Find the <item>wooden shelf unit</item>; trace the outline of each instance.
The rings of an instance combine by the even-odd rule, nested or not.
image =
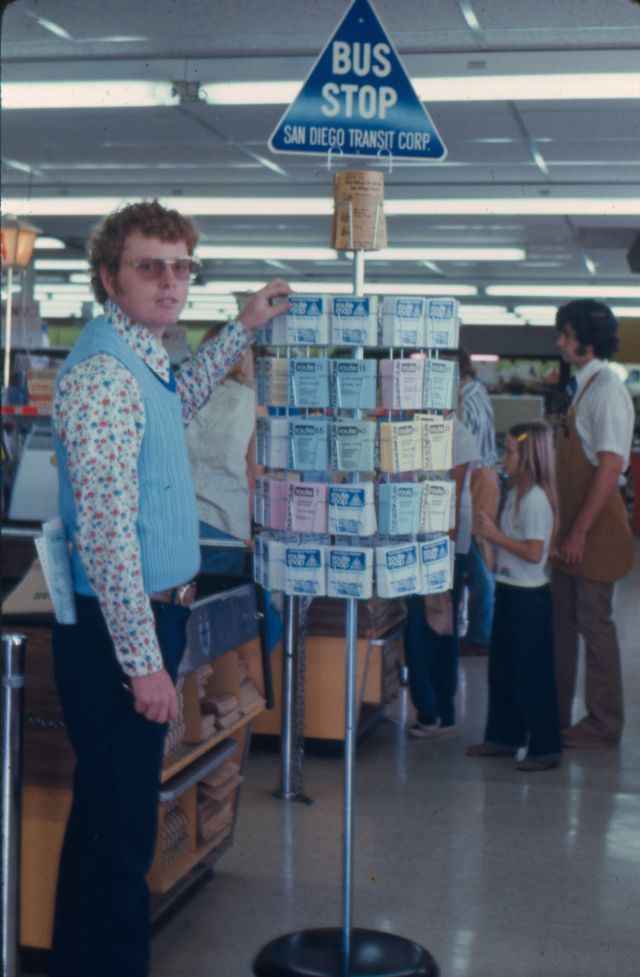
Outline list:
[[[27,636],[25,699],[25,735],[22,813],[21,908],[20,940],[23,946],[45,951],[50,945],[59,856],[72,795],[73,754],[65,732],[54,680],[50,645],[51,619],[12,619]],[[233,818],[225,831],[205,841],[199,840],[197,820],[198,779],[233,754],[241,774],[247,759],[252,723],[264,707],[264,687],[261,649],[255,612],[243,611],[242,627],[227,629],[242,638],[235,647],[217,647],[208,653],[200,646],[194,656],[189,649],[185,658],[184,686],[192,693],[198,669],[211,665],[220,692],[239,691],[242,679],[248,677],[259,694],[231,725],[197,742],[182,743],[166,757],[162,773],[162,787],[159,799],[159,821],[161,828],[172,794],[185,813],[189,837],[187,848],[168,865],[159,850],[160,836],[149,878],[154,918],[159,917],[178,891],[184,892],[204,873],[198,869],[208,870],[231,845],[239,800],[239,786],[235,784],[228,798],[233,807]],[[193,617],[200,632],[207,604],[205,600]],[[218,605],[222,609],[237,606],[229,590]],[[209,621],[210,630],[226,627],[223,622]],[[254,589],[245,583],[243,590]],[[250,636],[252,618],[255,622]]]

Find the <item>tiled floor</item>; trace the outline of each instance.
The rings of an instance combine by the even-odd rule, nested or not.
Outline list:
[[[619,751],[565,753],[560,769],[532,776],[516,772],[510,760],[470,760],[462,749],[482,735],[486,702],[485,659],[463,658],[459,701],[460,739],[437,743],[408,740],[402,731],[407,712],[406,692],[390,721],[379,724],[360,742],[357,755],[354,925],[386,930],[411,938],[432,951],[444,977],[634,977],[640,976],[640,552],[635,571],[619,589],[616,615],[623,647],[627,712],[624,741]],[[216,874],[154,933],[152,977],[250,977],[253,956],[272,937],[300,928],[341,925],[342,762],[338,755],[306,755],[304,789],[316,802],[310,806],[276,800],[272,794],[279,782],[279,761],[276,753],[257,751],[250,756],[234,847],[219,863]]]
[[[431,950],[446,977],[639,977],[640,966],[640,564],[619,590],[617,613],[624,654],[627,724],[620,751],[566,753],[558,770],[529,776],[515,771],[510,760],[470,760],[463,755],[463,747],[481,736],[486,702],[484,659],[463,659],[460,698],[461,734],[456,742],[407,741],[401,728],[407,700],[399,702],[395,722],[380,723],[359,745],[357,757],[354,924],[389,931],[412,938]],[[279,777],[278,756],[260,751],[250,757],[234,848],[220,861],[216,875],[155,934],[153,977],[248,977],[256,951],[273,936],[300,928],[341,924],[342,763],[339,757],[306,755],[305,790],[316,802],[310,807],[278,801],[271,796]]]

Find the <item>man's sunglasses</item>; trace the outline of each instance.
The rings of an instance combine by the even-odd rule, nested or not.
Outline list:
[[[149,281],[157,281],[164,277],[167,267],[171,267],[176,280],[187,280],[198,272],[201,267],[200,262],[193,258],[162,259],[158,258],[146,258],[142,259],[125,261],[124,264],[134,268],[142,279]]]

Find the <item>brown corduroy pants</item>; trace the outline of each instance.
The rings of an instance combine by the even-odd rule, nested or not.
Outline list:
[[[565,730],[572,726],[572,707],[576,689],[579,635],[583,637],[586,645],[585,666],[585,702],[587,715],[572,727],[572,734],[585,741],[594,740],[614,745],[620,739],[624,718],[621,664],[619,646],[613,615],[613,601],[614,583],[594,581],[569,575],[554,569],[552,576],[552,587],[556,673],[560,727]]]

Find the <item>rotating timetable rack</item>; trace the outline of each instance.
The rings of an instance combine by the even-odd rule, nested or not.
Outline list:
[[[441,352],[457,350],[459,333],[457,301],[451,298],[364,295],[364,251],[354,251],[354,292],[353,296],[291,295],[289,315],[276,317],[258,338],[258,345],[274,348],[277,355],[257,360],[258,399],[271,413],[258,422],[258,461],[269,471],[257,483],[255,521],[263,528],[256,538],[255,578],[264,587],[283,590],[288,597],[283,684],[283,777],[281,797],[294,798],[286,779],[292,769],[291,694],[296,599],[327,595],[346,599],[346,671],[342,929],[306,930],[277,938],[261,950],[253,966],[257,977],[306,974],[347,977],[352,974],[436,976],[439,970],[427,950],[401,937],[352,927],[353,827],[353,796],[356,720],[356,679],[357,600],[371,598],[374,588],[382,598],[444,592],[452,587],[454,550],[447,535],[454,522],[456,488],[446,473],[453,467],[453,417],[457,404],[458,376],[457,359],[441,357]],[[389,350],[387,359],[365,358],[365,350]],[[323,355],[327,347],[348,351],[350,358]]]

